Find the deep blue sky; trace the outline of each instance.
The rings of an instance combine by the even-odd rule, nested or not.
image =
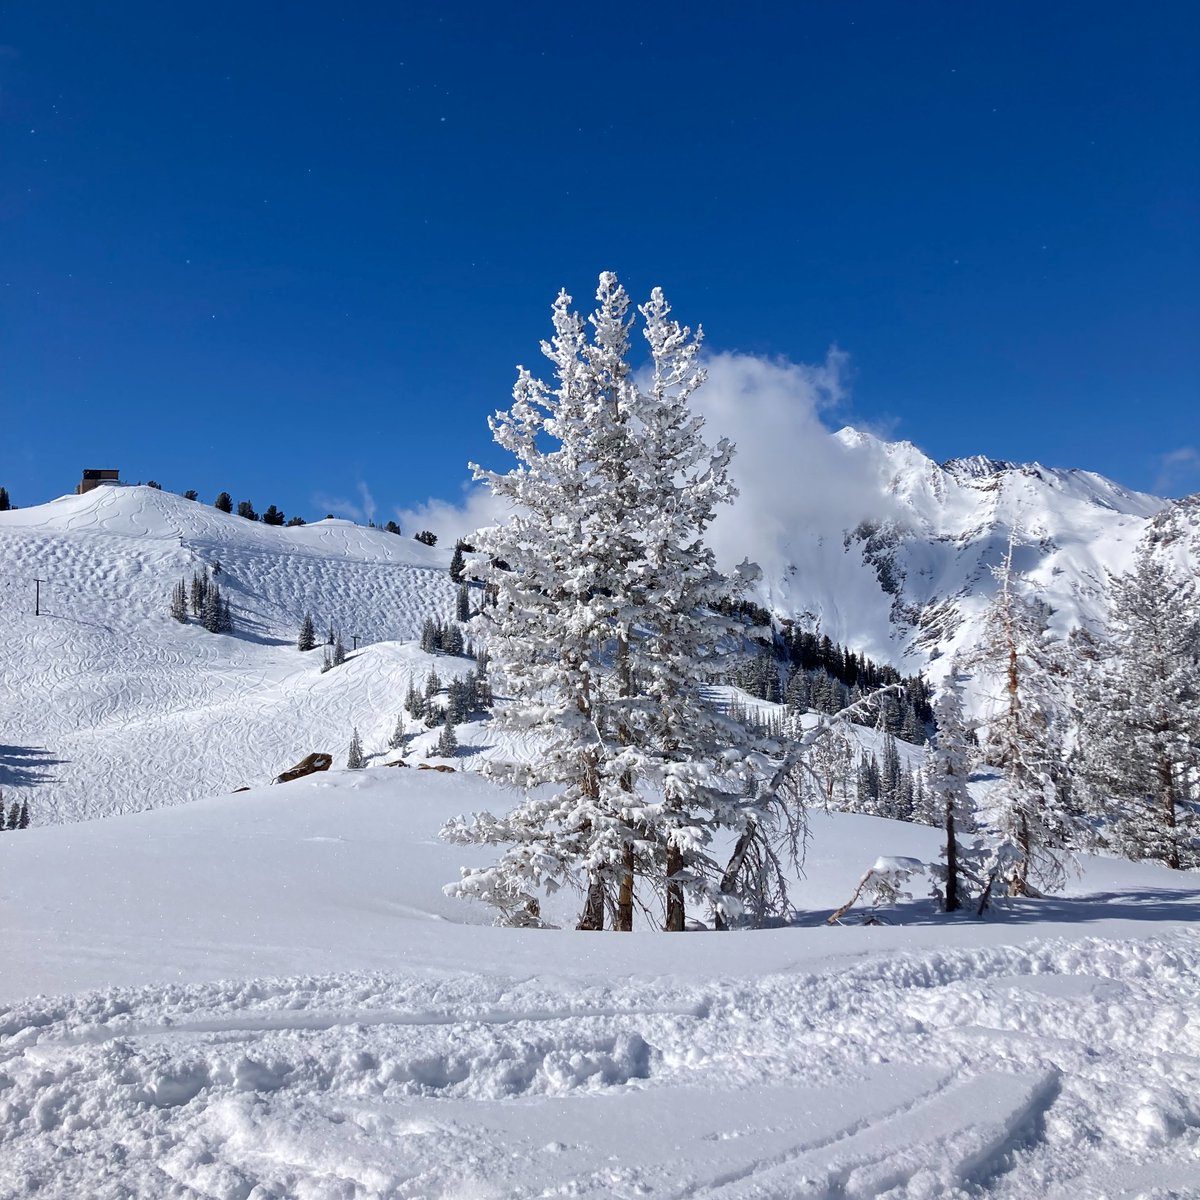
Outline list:
[[[543,4],[122,3],[0,6],[0,476],[18,503],[34,503],[70,489],[83,466],[119,466],[125,475],[320,517],[316,494],[353,496],[365,482],[381,507],[456,494],[469,458],[489,455],[485,415],[507,403],[516,361],[532,366],[559,286],[586,302],[600,269],[615,269],[637,297],[659,282],[683,319],[704,323],[710,347],[818,362],[834,342],[852,357],[852,398],[840,417],[886,427],[939,457],[973,453],[1093,468],[1139,488],[1199,489],[1200,8],[1193,3],[1041,3]]]

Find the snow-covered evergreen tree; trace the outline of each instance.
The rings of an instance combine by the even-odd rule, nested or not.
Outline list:
[[[346,651],[340,633],[336,636],[333,648],[331,661],[334,667],[342,665],[346,659]]]
[[[405,711],[416,720],[420,720],[424,717],[426,708],[426,699],[418,688],[414,679],[410,679],[404,702]]]
[[[453,713],[447,708],[435,752],[438,757],[453,757],[457,754],[458,744],[455,729],[455,722]]]
[[[461,583],[456,594],[456,619],[461,622],[467,622],[470,618],[470,592],[466,583]]]
[[[404,718],[402,714],[397,716],[396,723],[388,744],[390,749],[395,750],[401,749],[407,744],[407,736]]]
[[[362,743],[356,726],[353,731],[346,764],[348,769],[358,770],[365,768],[366,764]]]
[[[1053,889],[1063,885],[1067,850],[1077,830],[1078,817],[1064,802],[1056,781],[1062,762],[1061,726],[1066,708],[1061,692],[1062,671],[1050,652],[1044,606],[1023,593],[1012,561],[1017,540],[1014,532],[1002,562],[994,571],[997,589],[986,614],[984,638],[976,659],[979,665],[999,677],[1000,689],[984,727],[986,760],[1001,769],[1001,778],[992,794],[996,827],[1012,850],[998,855],[1010,895],[1037,895],[1039,889]]]
[[[603,928],[606,901],[616,889],[616,925],[631,928],[635,874],[654,874],[664,881],[667,928],[684,928],[684,891],[730,906],[706,849],[717,828],[742,830],[750,810],[745,730],[704,703],[698,678],[721,640],[741,630],[715,607],[733,591],[716,570],[702,537],[716,506],[732,498],[727,442],[710,451],[686,399],[703,378],[694,362],[698,341],[673,320],[659,291],[642,310],[654,371],[649,389],[638,388],[628,363],[629,299],[613,275],[601,276],[591,336],[563,293],[553,306],[554,338],[542,348],[554,367],[553,388],[520,369],[512,408],[491,421],[496,442],[516,456],[520,467],[508,474],[474,471],[517,510],[508,524],[479,531],[469,569],[484,578],[495,600],[483,619],[502,683],[513,700],[495,719],[508,730],[541,734],[547,751],[534,765],[489,762],[486,772],[514,786],[554,785],[521,803],[503,819],[483,814],[472,823],[451,823],[448,837],[508,845],[496,866],[465,871],[453,892],[493,902],[510,919],[522,919],[544,890],[572,883],[586,894],[580,928]]]
[[[439,623],[430,617],[426,617],[422,625],[420,640],[420,649],[426,653],[437,653],[441,647],[441,631]]]
[[[210,582],[207,587],[201,621],[206,630],[213,633],[221,633],[222,613],[222,599],[219,585],[214,582]]]
[[[298,635],[297,646],[300,651],[308,651],[315,648],[316,642],[314,622],[311,613],[306,612]]]
[[[172,591],[170,610],[171,617],[181,623],[187,623],[187,594],[184,581],[180,580],[176,584]]]
[[[936,741],[929,750],[924,787],[931,813],[939,818],[946,835],[942,853],[944,861],[944,907],[947,912],[958,910],[964,898],[962,863],[964,853],[958,839],[975,831],[974,806],[968,789],[970,741],[961,696],[962,678],[956,663],[943,685],[934,707],[937,730]]]
[[[449,571],[451,582],[460,583],[464,580],[465,570],[464,544],[461,539],[456,542],[450,564]]]
[[[1200,612],[1194,580],[1173,573],[1145,540],[1138,547],[1133,570],[1112,580],[1112,605],[1106,630],[1093,644],[1094,655],[1079,686],[1083,775],[1094,806],[1115,830],[1114,846],[1128,857],[1156,859],[1175,869],[1200,866],[1200,828],[1195,801],[1200,769]]]

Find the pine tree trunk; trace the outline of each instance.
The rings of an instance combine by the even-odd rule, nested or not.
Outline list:
[[[945,912],[957,911],[960,906],[958,887],[959,882],[958,875],[957,849],[955,825],[952,805],[947,804],[945,828],[946,834],[946,857],[947,869],[945,899]]]
[[[604,927],[605,893],[604,884],[598,876],[592,876],[588,888],[583,909],[576,928],[580,931],[602,931]]]
[[[685,928],[685,908],[683,886],[673,878],[683,869],[683,856],[681,851],[671,843],[667,848],[666,863],[666,917],[665,930],[669,932],[682,932]]]
[[[615,930],[623,932],[632,932],[634,907],[634,848],[632,842],[625,842],[622,852],[622,873],[618,897]]]
[[[757,831],[757,825],[751,822],[740,836],[722,877],[720,885],[721,895],[732,895],[736,887],[736,881]],[[714,926],[717,931],[728,931],[728,923],[719,909],[714,916]]]
[[[1163,761],[1160,767],[1160,773],[1163,783],[1163,817],[1166,833],[1166,851],[1165,862],[1168,867],[1178,870],[1181,862],[1177,832],[1177,821],[1174,776],[1172,766],[1169,762]]]
[[[1028,820],[1023,814],[1019,817],[1016,839],[1019,858],[1009,882],[1009,896],[1025,896],[1028,892],[1028,879],[1031,851],[1031,841]]]

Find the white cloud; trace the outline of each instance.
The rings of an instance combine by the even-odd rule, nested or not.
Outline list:
[[[451,544],[460,538],[464,538],[478,529],[505,521],[511,511],[508,501],[497,498],[485,487],[469,482],[462,484],[462,499],[458,503],[430,497],[425,503],[409,508],[396,510],[396,519],[405,533],[410,534],[427,529],[437,534],[440,543]]]
[[[329,496],[327,493],[313,493],[312,502],[314,509],[360,523],[365,523],[365,515],[361,507],[353,501],[342,497]]]
[[[735,505],[720,514],[710,530],[710,540],[723,567],[729,569],[746,557],[759,563],[770,578],[778,578],[791,561],[791,546],[814,523],[824,530],[850,528],[866,517],[886,516],[887,494],[880,484],[880,464],[868,447],[848,448],[833,437],[822,416],[832,416],[845,399],[848,356],[834,348],[822,364],[809,365],[730,352],[705,356],[708,379],[692,400],[706,418],[706,435],[711,444],[726,436],[737,444],[731,472],[741,493]],[[445,543],[506,518],[509,508],[480,485],[466,483],[459,502],[434,499],[395,514],[406,534],[428,527]]]
[[[816,522],[823,529],[852,527],[867,516],[880,517],[879,467],[870,454],[843,446],[831,433],[821,414],[833,414],[845,398],[848,357],[832,348],[823,364],[809,365],[742,354],[720,354],[707,358],[708,379],[692,401],[705,416],[709,441],[728,436],[738,448],[731,469],[741,495],[731,509],[719,515],[711,530],[711,542],[726,569],[746,556],[759,563],[770,578],[778,576],[790,561],[791,543]]]
[[[1161,495],[1180,494],[1192,490],[1200,484],[1200,453],[1193,446],[1183,446],[1160,456],[1158,475],[1155,484],[1155,491]]]

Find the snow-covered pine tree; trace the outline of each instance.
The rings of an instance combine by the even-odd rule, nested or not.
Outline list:
[[[353,731],[346,764],[348,769],[357,770],[365,768],[366,764],[362,743],[356,726]]]
[[[422,625],[420,640],[420,649],[426,653],[437,653],[441,647],[441,630],[439,624],[432,617],[426,617]]]
[[[191,582],[190,597],[192,615],[198,618],[202,615],[207,587],[207,576],[198,571],[194,571]]]
[[[334,664],[332,660],[328,646],[324,646],[323,649],[322,661],[320,670],[322,674],[332,670]]]
[[[25,829],[29,827],[30,821],[29,809],[27,800],[23,800],[20,807],[17,825],[17,829]]]
[[[214,582],[210,582],[207,587],[201,621],[205,629],[212,633],[219,633],[221,629],[222,598],[219,585]]]
[[[424,717],[426,708],[426,700],[422,693],[417,687],[415,680],[410,678],[409,686],[405,696],[404,705],[405,711],[416,720],[420,720]]]
[[[683,890],[733,903],[720,895],[705,849],[718,825],[740,830],[745,785],[737,726],[704,706],[697,679],[700,665],[734,624],[708,608],[730,591],[701,542],[715,505],[731,498],[728,443],[710,453],[700,439],[701,420],[686,409],[687,397],[703,377],[694,364],[696,341],[673,321],[659,291],[643,310],[654,369],[652,390],[639,390],[628,363],[629,299],[612,274],[601,275],[590,338],[564,292],[553,306],[554,337],[542,349],[555,368],[553,388],[520,369],[512,407],[490,421],[496,441],[518,459],[519,468],[505,475],[474,468],[475,474],[517,510],[508,524],[478,531],[468,569],[484,578],[495,603],[485,610],[493,658],[511,702],[495,718],[507,731],[539,733],[547,750],[535,764],[488,762],[485,772],[514,786],[548,785],[500,819],[487,814],[446,827],[450,839],[508,845],[494,867],[466,870],[452,893],[490,901],[507,920],[528,920],[541,891],[572,883],[586,894],[579,928],[600,929],[615,886],[617,928],[632,928],[635,871],[665,877],[667,926],[684,928]]]
[[[442,652],[449,655],[458,656],[462,655],[464,648],[464,642],[461,628],[456,621],[451,620],[443,627],[441,639],[441,648]]]
[[[336,636],[333,648],[331,661],[334,667],[342,665],[346,659],[346,651],[340,633]]]
[[[455,757],[458,749],[458,744],[455,732],[455,721],[452,711],[447,708],[434,754],[440,757]]]
[[[1010,896],[1034,895],[1063,886],[1069,844],[1077,831],[1077,816],[1064,804],[1055,780],[1062,758],[1060,729],[1067,708],[1061,694],[1061,672],[1048,644],[1047,620],[1044,606],[1021,592],[1020,578],[1012,564],[1018,536],[1013,531],[1002,563],[993,571],[998,585],[985,616],[984,637],[973,662],[1000,677],[1000,692],[984,725],[986,760],[1001,769],[1001,777],[992,794],[996,826],[1010,848],[1000,847],[999,857]]]
[[[426,679],[424,690],[424,696],[427,701],[431,699],[441,691],[442,686],[442,682],[436,670],[432,670]]]
[[[902,772],[896,739],[891,733],[884,733],[882,757],[880,761],[880,791],[877,811],[879,815],[890,819],[901,820],[905,818],[902,812]],[[894,701],[889,710],[894,712]],[[883,699],[890,700],[890,696]]]
[[[301,625],[297,642],[297,646],[300,651],[308,651],[315,648],[316,640],[314,622],[310,612],[306,612]]]
[[[1200,867],[1200,821],[1195,802],[1197,781],[1200,776],[1200,610],[1194,581],[1169,569],[1147,539],[1139,544],[1132,570],[1111,580],[1111,612],[1103,635],[1092,643],[1095,655],[1078,687],[1083,777],[1095,809],[1115,828],[1115,848],[1133,859],[1156,859],[1175,869]]]
[[[397,717],[394,729],[388,743],[389,749],[396,750],[401,749],[406,745],[407,737],[404,718],[401,713]]]
[[[963,851],[958,837],[975,832],[974,806],[968,788],[970,740],[963,709],[961,692],[962,678],[958,665],[954,663],[934,706],[937,734],[935,742],[928,751],[928,764],[924,786],[931,812],[940,816],[945,838],[942,854],[944,861],[944,908],[946,912],[957,911],[964,897],[962,866]]]
[[[170,610],[171,617],[181,623],[187,623],[187,594],[184,580],[179,580],[172,591]]]
[[[221,602],[218,628],[218,632],[229,634],[234,632],[234,625],[232,613],[231,602],[227,593],[222,595]]]
[[[461,539],[456,542],[450,563],[449,572],[451,582],[460,583],[464,580],[465,568],[464,544]]]
[[[854,745],[845,730],[836,730],[815,744],[808,758],[808,765],[813,777],[817,782],[820,804],[827,809],[847,808],[848,793],[855,776]],[[840,802],[835,804],[835,796]]]
[[[456,609],[455,616],[457,621],[464,622],[470,620],[470,593],[467,584],[463,583],[459,586],[456,596]]]

